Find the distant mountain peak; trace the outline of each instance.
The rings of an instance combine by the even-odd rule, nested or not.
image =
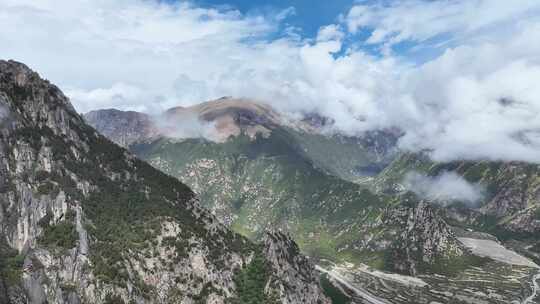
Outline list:
[[[218,99],[186,107],[182,106],[173,107],[156,116],[130,111],[121,111],[114,109],[107,109],[88,112],[84,115],[86,120],[108,137],[117,143],[126,147],[135,142],[152,139],[157,137],[184,138],[203,137],[218,142],[225,142],[230,136],[234,137],[243,134],[253,139],[258,135],[267,136],[277,127],[286,126],[306,130],[310,128],[308,124],[301,121],[294,122],[285,115],[280,113],[267,104],[248,99],[240,98],[223,97]]]
[[[214,128],[216,138],[220,141],[226,140],[229,136],[236,136],[243,133],[253,138],[258,134],[267,135],[274,126],[282,124],[282,115],[269,106],[265,104],[246,99],[225,97],[216,100],[204,102],[199,104],[187,107],[177,107],[167,110],[164,115],[169,125],[174,125],[175,121],[180,121],[191,118],[195,118],[202,122],[211,124]]]
[[[127,147],[133,143],[136,142],[159,136],[159,131],[155,124],[154,119],[150,116],[146,114],[133,111],[123,111],[115,109],[105,109],[88,112],[84,116],[85,120],[91,124],[103,134],[121,146]]]

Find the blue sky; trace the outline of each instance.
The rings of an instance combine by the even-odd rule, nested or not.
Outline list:
[[[288,15],[280,25],[280,30],[269,38],[277,38],[284,34],[287,27],[294,27],[299,35],[304,38],[315,38],[320,27],[331,24],[341,23],[341,20],[355,4],[360,3],[368,5],[371,3],[382,3],[382,1],[372,0],[357,1],[353,0],[264,0],[257,1],[240,0],[196,0],[192,2],[200,6],[215,7],[223,7],[235,9],[246,15],[265,15],[274,13],[292,8],[294,12]],[[344,46],[341,52],[337,52],[334,56],[340,56],[350,47],[354,47],[361,48],[365,51],[375,56],[380,56],[380,51],[378,47],[362,43],[373,30],[369,28],[365,28],[357,33],[345,37],[343,41]],[[424,50],[421,52],[410,54],[410,60],[416,62],[420,62],[432,56],[433,52]],[[400,43],[392,48],[397,52],[401,54],[406,54],[416,43]]]
[[[194,2],[204,6],[227,6],[235,8],[245,14],[263,14],[268,11],[284,10],[292,6],[295,10],[295,14],[288,17],[285,21],[286,25],[294,26],[300,29],[303,36],[314,37],[317,33],[319,27],[323,25],[335,23],[340,14],[346,14],[349,9],[353,6],[354,1],[350,0],[265,0],[258,1],[242,0],[198,0]]]
[[[241,0],[193,0],[194,5],[205,7],[214,7],[238,10],[245,15],[269,15],[289,9],[295,9],[280,24],[280,30],[269,36],[270,39],[276,39],[286,34],[288,28],[293,27],[298,35],[305,39],[314,39],[322,26],[339,23],[343,21],[350,9],[356,4],[369,5],[376,5],[380,4],[389,5],[398,1],[366,0],[361,1],[355,0],[262,0],[257,1]],[[419,64],[435,57],[443,51],[439,48],[424,46],[412,41],[403,41],[390,47],[394,52],[414,64]],[[376,57],[381,57],[380,44],[372,45],[364,43],[374,29],[366,27],[354,34],[350,34],[344,37],[342,50],[333,54],[335,58],[342,55],[350,48],[358,48]],[[434,37],[433,41],[437,41],[441,37]],[[166,0],[171,3],[177,0]]]

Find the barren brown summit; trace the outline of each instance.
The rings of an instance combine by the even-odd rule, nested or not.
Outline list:
[[[247,135],[253,138],[257,134],[268,135],[270,131],[273,127],[282,123],[282,116],[276,111],[268,105],[247,99],[225,97],[216,100],[205,102],[189,107],[178,107],[172,108],[165,112],[165,116],[169,122],[190,118],[195,118],[203,122],[212,123],[215,128],[215,136],[218,141],[222,141],[231,136],[237,136],[243,132]]]

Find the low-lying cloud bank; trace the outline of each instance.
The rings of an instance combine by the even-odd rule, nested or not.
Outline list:
[[[64,88],[80,112],[108,107],[157,113],[172,106],[187,105],[224,96],[247,97],[267,102],[279,110],[295,114],[317,112],[334,120],[336,131],[351,134],[382,128],[397,127],[405,133],[398,143],[401,149],[415,151],[428,151],[434,160],[474,159],[540,161],[540,76],[540,2],[536,0],[499,1],[495,0],[468,0],[436,1],[418,0],[361,2],[337,19],[336,23],[322,26],[317,37],[304,37],[293,29],[283,30],[289,10],[271,15],[244,15],[230,8],[202,8],[188,2],[170,3],[147,1],[131,1],[5,0],[0,8],[0,53],[28,63]]]
[[[483,192],[484,190],[482,186],[478,184],[472,184],[465,180],[464,178],[453,172],[444,172],[438,176],[432,177],[416,172],[408,172],[404,178],[403,183],[406,189],[413,192],[422,198],[437,202],[444,204],[454,201],[459,201],[467,204],[471,206],[477,205],[484,197]]]

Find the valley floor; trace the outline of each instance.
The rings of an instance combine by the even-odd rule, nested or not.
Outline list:
[[[471,250],[473,254],[483,257],[488,257],[494,260],[508,264],[524,266],[534,268],[540,268],[539,266],[529,259],[513,251],[506,248],[497,242],[492,240],[479,239],[469,238],[458,238],[465,246]]]
[[[438,303],[495,304],[527,304],[538,303],[540,296],[540,279],[539,266],[528,259],[492,240],[483,240],[468,238],[459,238],[476,255],[492,258],[489,262],[481,267],[471,267],[453,277],[449,277],[435,274],[412,277],[375,270],[363,265],[342,264],[316,267],[319,271],[330,276],[334,283],[341,286],[351,298],[353,303],[384,304],[392,303],[407,304]]]

